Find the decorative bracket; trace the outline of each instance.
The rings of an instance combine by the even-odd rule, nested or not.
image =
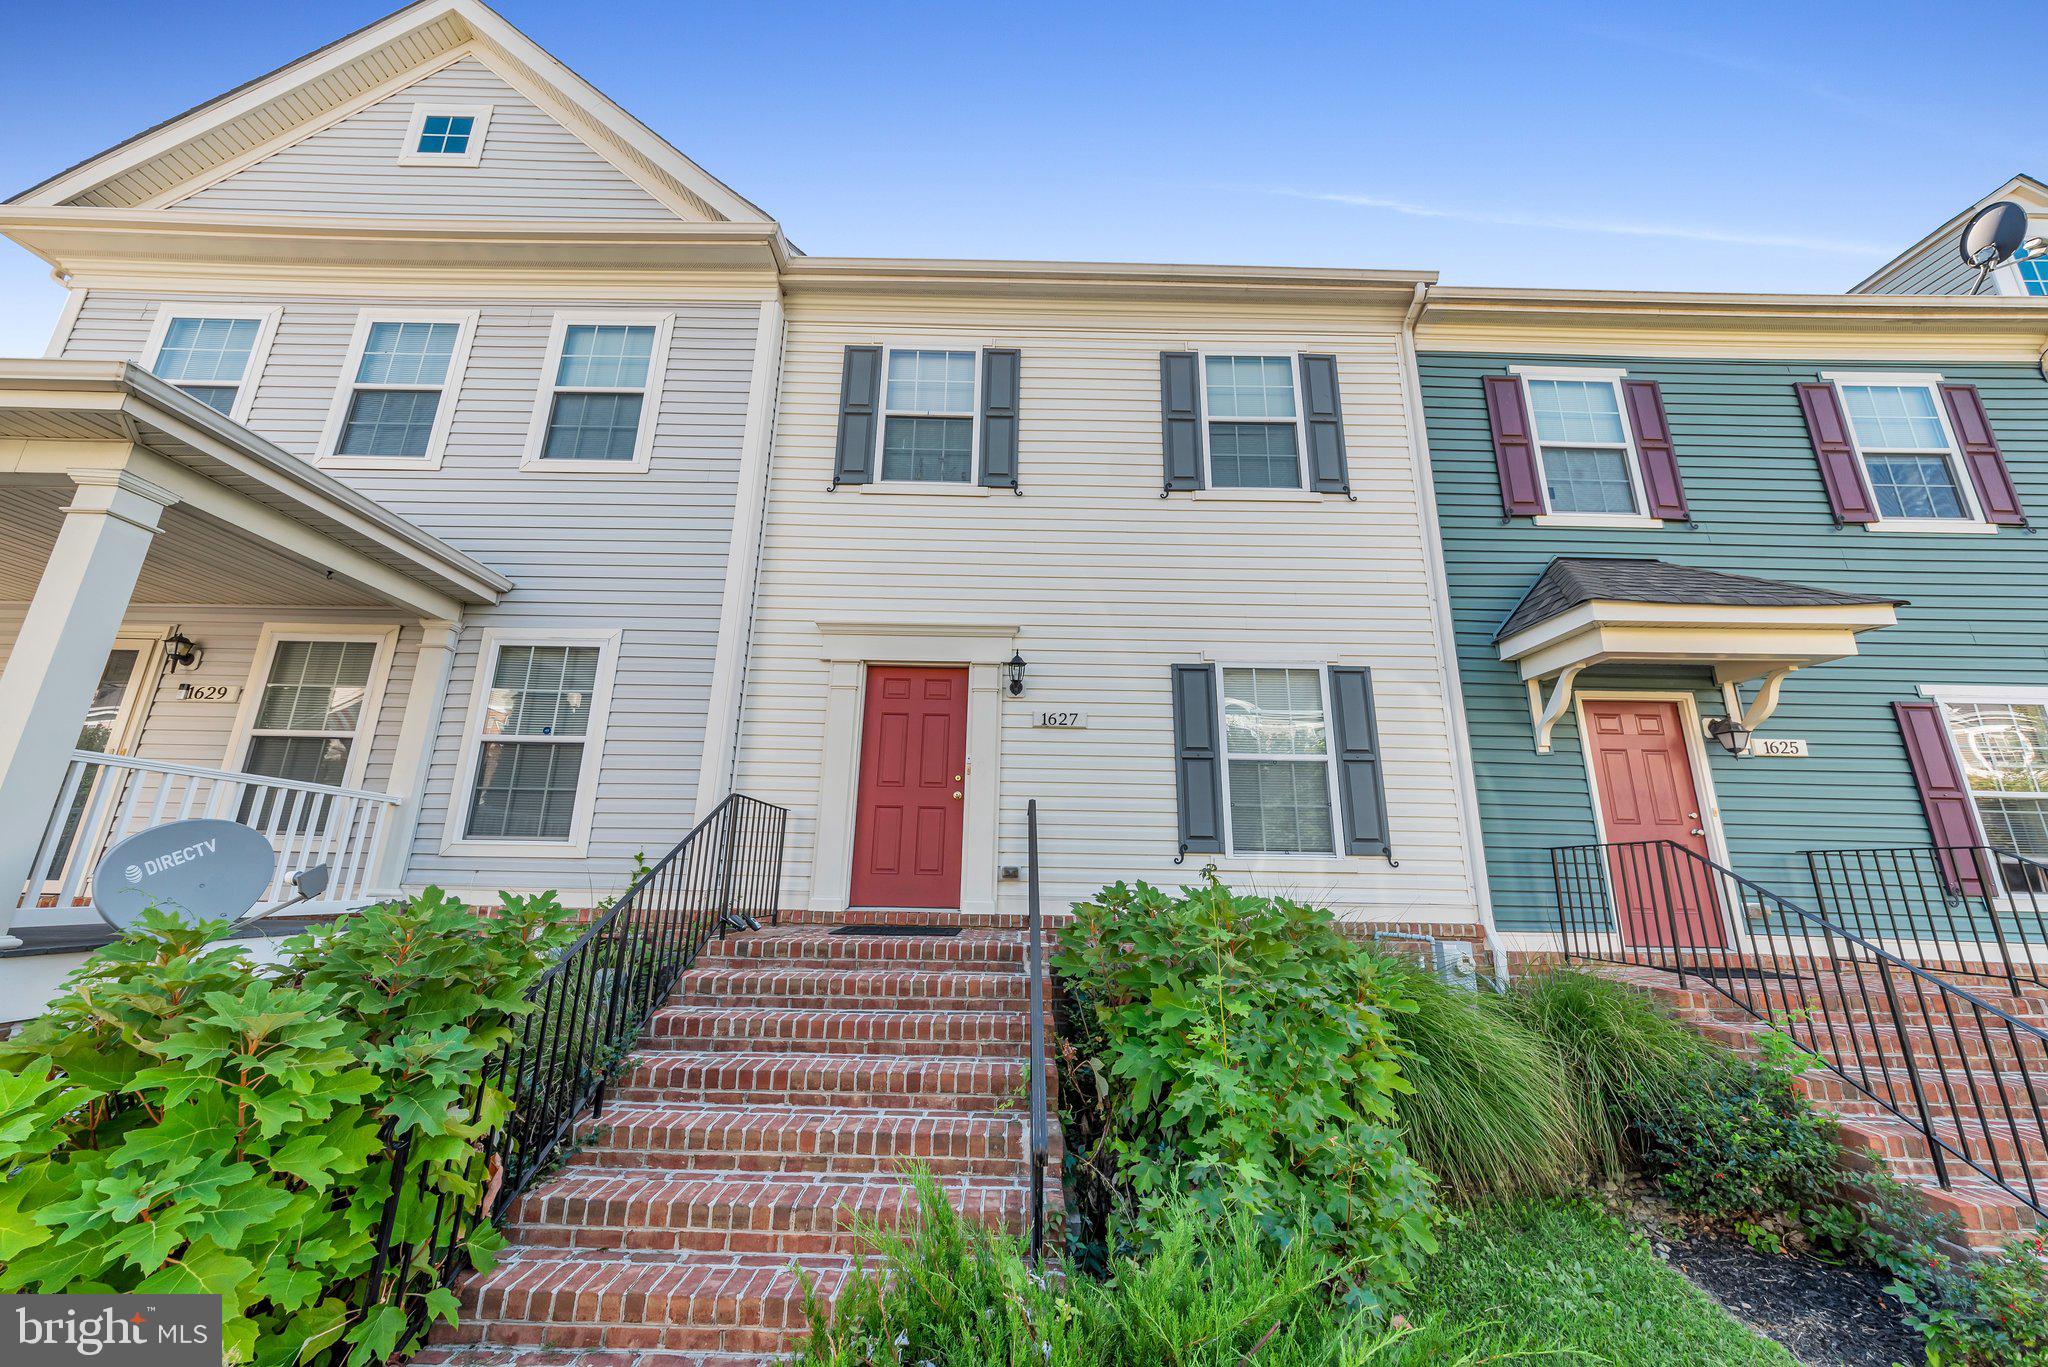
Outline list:
[[[1746,708],[1742,705],[1738,683],[1725,679],[1720,683],[1728,717],[1738,718],[1746,729],[1753,733],[1774,713],[1779,702],[1781,687],[1785,679],[1796,667],[1787,665],[1773,670],[1765,676],[1754,699]]]
[[[1572,665],[1566,667],[1557,677],[1547,702],[1543,698],[1541,680],[1533,679],[1526,680],[1538,755],[1551,753],[1551,736],[1555,726],[1571,703],[1573,686],[1584,665]]]

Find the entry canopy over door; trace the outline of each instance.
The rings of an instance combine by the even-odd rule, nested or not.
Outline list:
[[[1647,559],[1557,558],[1548,565],[1494,637],[1501,659],[1517,666],[1529,689],[1538,753],[1549,753],[1551,729],[1569,706],[1575,677],[1592,666],[1620,662],[1711,666],[1735,713],[1737,685],[1761,678],[1762,688],[1741,719],[1753,730],[1775,706],[1779,683],[1793,670],[1856,655],[1858,633],[1894,624],[1901,599],[1847,593]],[[1546,699],[1543,683],[1554,680]]]

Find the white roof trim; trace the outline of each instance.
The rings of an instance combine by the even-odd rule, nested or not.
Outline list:
[[[1498,642],[1499,659],[1517,665],[1524,681],[1618,661],[1713,665],[1720,683],[1753,678],[1780,668],[1803,667],[1855,655],[1857,633],[1896,624],[1896,608],[1889,603],[1810,606],[1679,605],[1596,599],[1534,625]]]

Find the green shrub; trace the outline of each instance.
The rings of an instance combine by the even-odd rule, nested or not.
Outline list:
[[[1401,1070],[1411,1089],[1396,1096],[1396,1113],[1409,1155],[1437,1177],[1447,1192],[1464,1199],[1560,1193],[1583,1180],[1592,1143],[1575,1100],[1575,1077],[1550,1042],[1529,1027],[1498,997],[1447,985],[1432,972],[1402,960],[1383,959],[1379,971],[1414,1008],[1392,1017],[1391,1027],[1405,1054]]]
[[[1154,1233],[1155,1215],[1185,1189],[1215,1215],[1242,1205],[1265,1215],[1276,1234],[1297,1211],[1306,1211],[1309,1237],[1340,1252],[1345,1262],[1370,1264],[1375,1285],[1399,1286],[1415,1254],[1430,1247],[1432,1212],[1426,1174],[1406,1156],[1393,1123],[1395,1097],[1407,1088],[1389,1018],[1409,1008],[1382,975],[1378,960],[1338,932],[1327,912],[1278,898],[1234,895],[1207,870],[1204,881],[1174,896],[1143,884],[1108,887],[1061,931],[1055,963],[1071,999],[1075,1026],[1066,1058],[1066,1093],[1096,1172],[1118,1194],[1124,1226],[1114,1234],[1142,1241]]]
[[[452,1320],[456,1301],[433,1281],[423,1251],[367,1286],[380,1218],[395,1180],[400,1191],[392,1238],[401,1247],[425,1236],[444,1197],[476,1197],[488,1179],[479,1142],[505,1115],[507,1099],[482,1080],[531,981],[570,932],[553,897],[507,898],[503,913],[484,919],[434,889],[409,902],[375,908],[287,941],[281,965],[257,967],[239,947],[213,943],[223,924],[190,925],[152,910],[123,939],[91,956],[44,1014],[0,1051],[0,1207],[0,1291],[208,1292],[223,1295],[226,1361],[284,1364],[342,1342],[354,1364],[397,1351],[412,1312]],[[501,1240],[481,1224],[466,1251],[482,1267]],[[399,1145],[409,1151],[403,1170],[393,1173]]]

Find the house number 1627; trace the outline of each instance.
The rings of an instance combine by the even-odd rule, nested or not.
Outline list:
[[[1033,727],[1064,729],[1084,728],[1087,726],[1086,713],[1074,710],[1059,711],[1049,710],[1041,710],[1034,715]]]

